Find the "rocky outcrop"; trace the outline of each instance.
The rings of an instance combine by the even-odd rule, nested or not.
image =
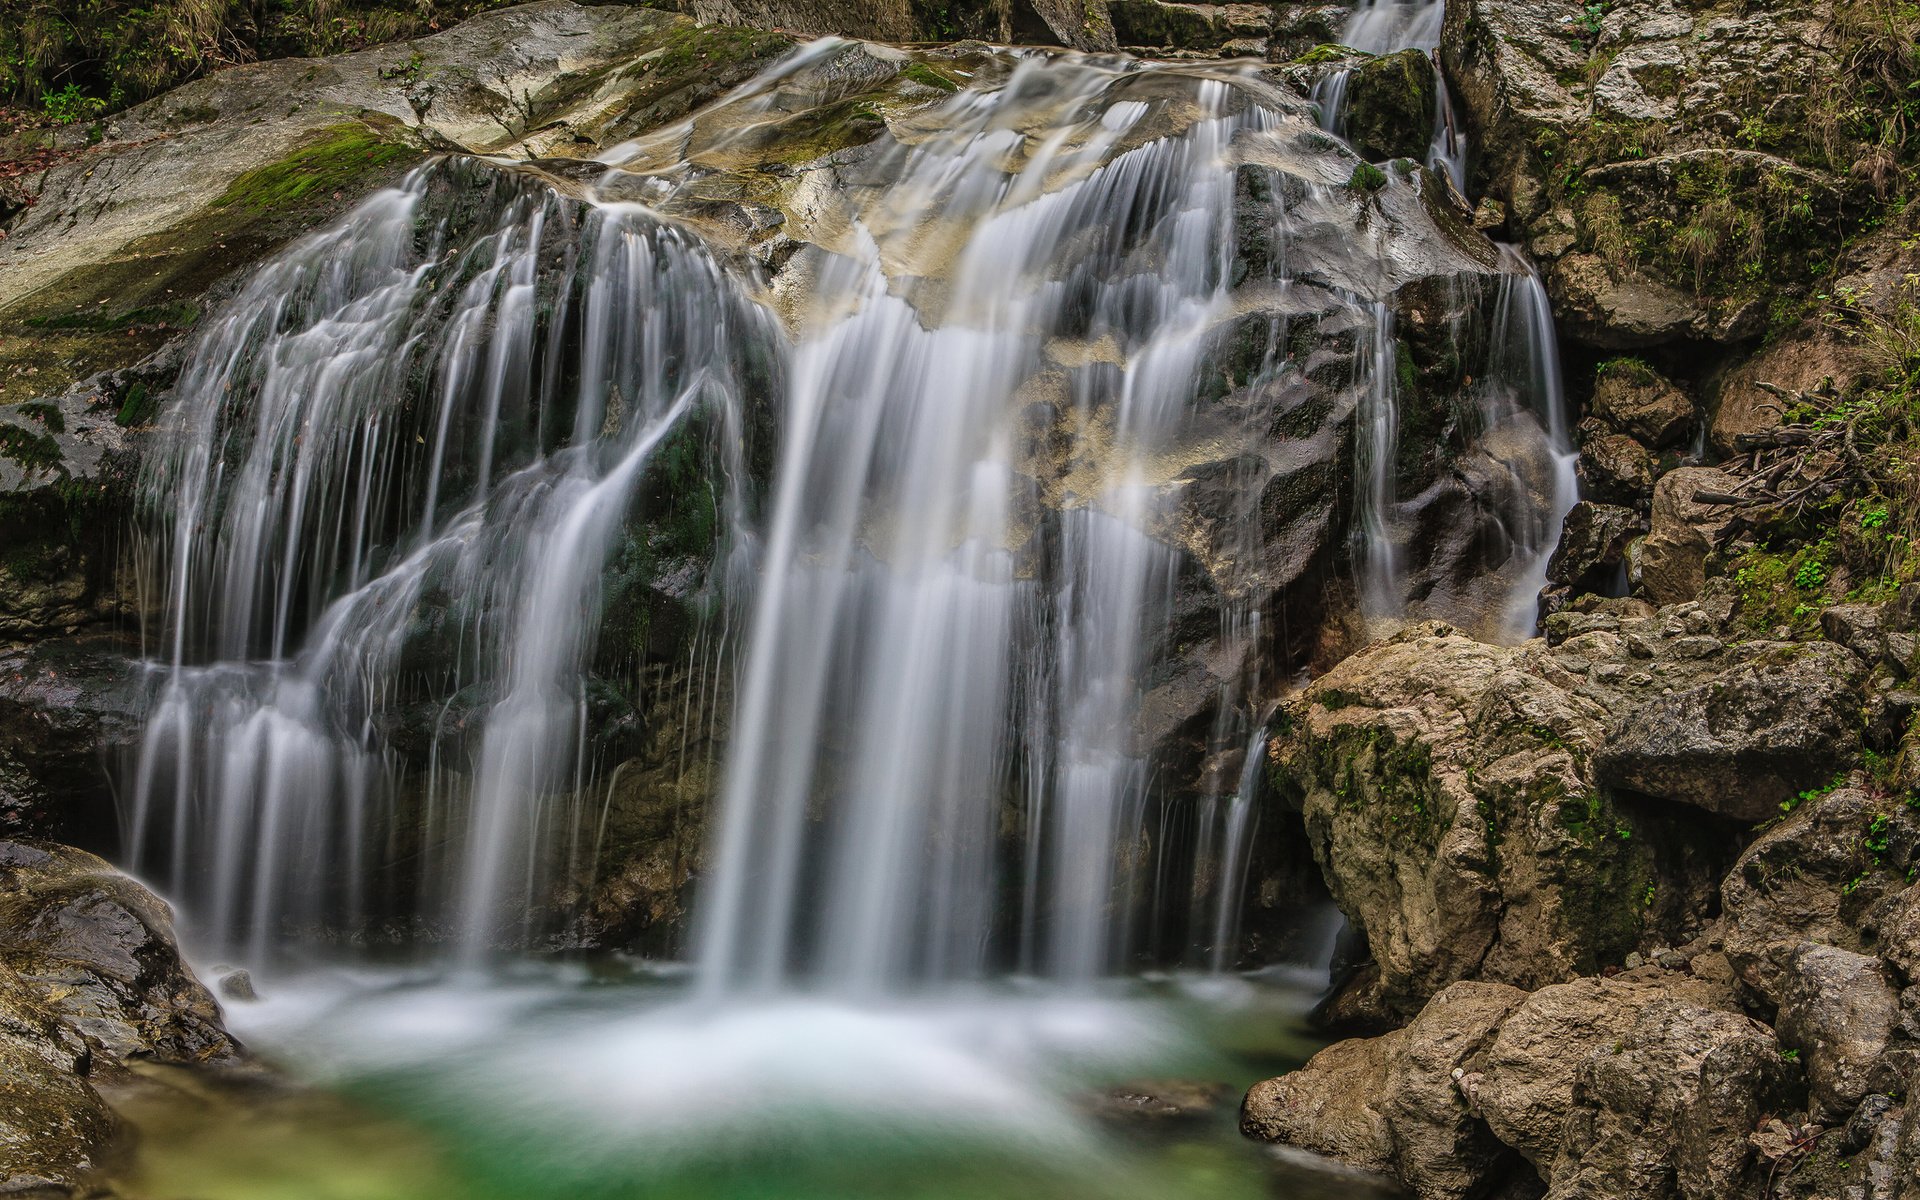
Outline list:
[[[0,1193],[66,1195],[108,1163],[118,1141],[118,1122],[93,1083],[114,1076],[135,1058],[186,1064],[232,1063],[240,1051],[222,1027],[218,1005],[180,959],[167,907],[144,888],[91,855],[42,841],[0,841],[0,1068]]]
[[[1783,288],[1805,289],[1812,280],[1807,265],[1832,249],[1842,236],[1853,152],[1811,133],[1831,111],[1848,103],[1839,57],[1848,28],[1829,5],[1680,5],[1667,0],[1632,0],[1598,9],[1568,0],[1542,4],[1493,0],[1449,3],[1443,49],[1448,74],[1482,151],[1480,171],[1486,191],[1507,204],[1513,232],[1544,264],[1565,334],[1602,348],[1633,348],[1691,338],[1738,343],[1763,333]],[[1792,191],[1796,204],[1770,210],[1762,200],[1771,190]],[[1737,265],[1765,253],[1768,270],[1744,276]]]
[[[129,660],[130,647],[118,638],[103,637],[70,641],[43,641],[21,651],[0,652],[0,837],[32,836],[59,840],[105,852],[118,848],[118,816],[107,770],[136,749],[145,718],[147,693],[143,669]]]
[[[1477,978],[1535,988],[1599,969],[1662,941],[1675,945],[1697,934],[1715,907],[1714,889],[1732,854],[1731,828],[1715,821],[1760,822],[1802,789],[1819,787],[1856,760],[1863,670],[1855,655],[1835,644],[1728,643],[1716,633],[1724,621],[1696,603],[1651,613],[1621,601],[1613,609],[1556,613],[1544,642],[1502,648],[1473,641],[1443,626],[1417,626],[1344,661],[1312,684],[1285,713],[1290,725],[1271,747],[1275,783],[1300,811],[1335,900],[1370,944],[1374,973],[1352,984],[1358,1015],[1375,1003],[1406,1015],[1450,981]]]

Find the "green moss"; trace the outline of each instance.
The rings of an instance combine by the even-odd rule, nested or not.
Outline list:
[[[1347,46],[1331,43],[1322,43],[1292,61],[1296,64],[1309,66],[1340,62],[1356,58],[1370,57],[1363,52]]]
[[[239,207],[265,213],[291,208],[313,193],[328,194],[352,184],[358,177],[419,153],[413,147],[385,139],[365,124],[347,123],[320,130],[316,137],[282,160],[249,171],[236,178],[213,204],[216,208]]]
[[[1370,194],[1386,187],[1388,183],[1388,176],[1376,166],[1365,161],[1356,165],[1347,183],[1348,188],[1356,193]]]
[[[901,73],[903,78],[944,93],[951,94],[959,91],[959,84],[955,81],[926,64],[916,61],[909,64]]]
[[[51,471],[60,467],[62,457],[58,443],[48,434],[40,433],[16,424],[0,424],[0,458],[6,458],[28,472]]]
[[[16,409],[21,415],[36,421],[53,434],[64,433],[66,428],[65,416],[56,405],[48,402],[35,401],[21,404]]]

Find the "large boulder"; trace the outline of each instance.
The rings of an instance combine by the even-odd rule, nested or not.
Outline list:
[[[1707,1200],[1753,1193],[1767,1170],[1750,1139],[1765,1117],[1791,1109],[1798,1073],[1771,1030],[1737,1011],[1723,963],[1716,974],[1705,953],[1675,970],[1647,967],[1612,978],[1585,978],[1527,993],[1500,985],[1457,983],[1439,992],[1407,1026],[1377,1037],[1335,1043],[1296,1072],[1254,1086],[1242,1107],[1242,1128],[1248,1135],[1321,1154],[1393,1178],[1419,1197],[1458,1198],[1511,1193],[1549,1196]]]
[[[1772,1031],[1747,1016],[1668,998],[1640,1009],[1617,1042],[1588,1052],[1573,1083],[1574,1102],[1562,1127],[1558,1152],[1544,1172],[1551,1200],[1670,1197],[1703,1200],[1763,1194],[1769,1172],[1750,1140],[1763,1118],[1788,1109],[1794,1098],[1794,1073]]]
[[[1446,983],[1474,977],[1536,988],[1618,963],[1637,949],[1680,944],[1700,932],[1719,905],[1721,876],[1737,853],[1738,826],[1771,817],[1803,790],[1820,788],[1858,760],[1864,666],[1849,649],[1829,643],[1729,642],[1726,611],[1688,603],[1646,614],[1640,602],[1623,599],[1599,611],[1563,611],[1548,617],[1546,640],[1505,648],[1476,642],[1442,625],[1416,625],[1337,664],[1287,707],[1269,752],[1277,796],[1298,808],[1331,893],[1371,950],[1372,970],[1353,981],[1371,1000],[1344,1012],[1409,1014]]]
[[[1893,966],[1903,971],[1912,934],[1900,918],[1913,907],[1906,875],[1920,843],[1920,823],[1906,806],[1853,785],[1795,798],[1786,817],[1757,837],[1722,883],[1726,952],[1746,984],[1769,1006],[1785,1005],[1793,991],[1797,960],[1809,944],[1864,954],[1888,947]]]
[[[1777,1021],[1781,1042],[1801,1053],[1818,1115],[1829,1121],[1844,1120],[1873,1088],[1875,1073],[1900,1023],[1900,1003],[1881,963],[1873,957],[1827,946],[1802,942],[1782,962],[1784,985]]]
[[[77,844],[104,853],[118,846],[118,811],[109,771],[118,763],[128,760],[140,741],[146,715],[147,679],[145,668],[129,660],[130,647],[119,638],[93,638],[39,642],[21,651],[0,652],[0,837],[31,836]]]
[[[180,1064],[231,1064],[240,1050],[221,1026],[218,1006],[180,958],[167,906],[138,884],[90,854],[45,842],[0,839],[0,1194],[42,1196],[86,1194],[117,1148],[120,1126],[94,1083],[125,1077],[127,1064],[138,1058]]]
[[[1622,359],[1606,364],[1598,375],[1590,410],[1617,430],[1631,434],[1651,450],[1664,450],[1684,438],[1695,419],[1694,405],[1688,396],[1662,375],[1636,360]]]
[[[1526,995],[1509,986],[1462,982],[1441,990],[1407,1027],[1378,1037],[1340,1042],[1319,1053],[1299,1071],[1255,1085],[1242,1105],[1241,1128],[1248,1136],[1312,1151],[1363,1169],[1392,1175],[1422,1196],[1456,1200],[1480,1194],[1487,1182],[1511,1166],[1512,1152],[1496,1140],[1476,1113],[1474,1093],[1486,1047],[1501,1022]]]
[[[1424,159],[1432,137],[1437,99],[1434,67],[1425,52],[1407,50],[1368,59],[1352,70],[1346,84],[1345,134],[1358,152],[1372,160],[1396,158]]]
[[[1736,820],[1759,821],[1777,814],[1780,804],[1804,790],[1821,786],[1857,759],[1863,669],[1857,658],[1841,646],[1817,642],[1771,645],[1757,652],[1751,643],[1718,649],[1699,643],[1702,659],[1719,666],[1695,681],[1672,678],[1658,695],[1649,695],[1616,716],[1593,760],[1598,778],[1608,786],[1681,801]]]

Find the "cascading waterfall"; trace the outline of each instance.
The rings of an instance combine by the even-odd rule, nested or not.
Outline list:
[[[1356,7],[1340,35],[1340,44],[1372,56],[1416,48],[1434,59],[1440,46],[1445,10],[1445,0],[1367,0]],[[1466,164],[1469,146],[1454,114],[1451,93],[1436,58],[1434,66],[1436,110],[1434,129],[1427,162],[1446,176],[1461,195],[1467,194]],[[1321,107],[1323,126],[1331,132],[1344,135],[1349,71],[1337,71],[1322,81],[1314,97]]]
[[[600,574],[649,458],[696,413],[727,428],[736,425],[746,375],[736,345],[764,340],[763,320],[695,240],[632,207],[581,207],[516,174],[455,162],[428,166],[264,269],[199,340],[141,488],[163,523],[169,657],[134,778],[130,843],[136,865],[164,873],[221,942],[262,957],[289,921],[346,925],[393,911],[460,926],[470,947],[527,933],[512,926],[536,909],[546,845],[577,843],[580,746],[588,734],[585,657],[602,602]],[[438,777],[409,794],[395,745],[408,722],[427,726]]]
[[[1080,983],[1151,955],[1231,968],[1249,872],[1266,710],[1283,682],[1262,667],[1275,633],[1256,585],[1262,567],[1259,493],[1272,464],[1242,453],[1221,486],[1236,524],[1210,543],[1220,595],[1202,783],[1162,777],[1144,699],[1167,671],[1182,575],[1199,536],[1180,527],[1191,468],[1219,461],[1222,444],[1281,444],[1346,460],[1345,433],[1271,433],[1276,412],[1324,403],[1328,430],[1347,430],[1362,472],[1339,506],[1359,547],[1350,559],[1372,615],[1408,612],[1400,559],[1408,540],[1395,484],[1402,358],[1392,305],[1395,253],[1356,234],[1349,158],[1298,158],[1275,134],[1311,112],[1240,70],[1013,54],[845,168],[818,228],[771,281],[760,268],[728,259],[672,215],[700,177],[679,161],[702,134],[691,124],[608,154],[591,186],[451,159],[366,202],[350,220],[293,248],[253,279],[196,344],[144,484],[167,580],[157,698],[131,790],[130,845],[225,944],[263,957],[288,932],[356,931],[386,921],[457,942],[471,960],[550,933],[553,884],[578,878],[602,823],[604,716],[593,669],[611,596],[605,582],[646,516],[647,479],[688,438],[710,459],[725,537],[707,588],[746,618],[737,653],[709,646],[734,708],[715,827],[695,906],[699,977],[710,995],[814,986],[857,995],[1015,971]],[[1551,327],[1538,281],[1518,259],[1469,265],[1498,289],[1481,400],[1482,450],[1559,481],[1520,424],[1565,446]],[[1532,627],[1532,596],[1571,492],[1518,487],[1505,518],[1524,577],[1502,573],[1496,621],[1517,634]],[[799,81],[847,44],[817,43],[727,100],[732,153],[798,106]],[[749,484],[749,409],[773,415],[778,453],[765,480]],[[1184,930],[1169,944],[1141,925],[1178,905]]]

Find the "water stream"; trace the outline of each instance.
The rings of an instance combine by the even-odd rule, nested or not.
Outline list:
[[[950,99],[892,119],[877,144],[838,168],[832,197],[789,212],[781,256],[743,254],[700,222],[710,172],[883,52],[824,39],[720,101],[710,115],[616,149],[580,180],[455,157],[430,164],[268,264],[204,326],[142,481],[154,574],[153,715],[127,790],[130,857],[182,904],[206,958],[252,966],[268,999],[232,1013],[241,1036],[453,1158],[422,1169],[462,1196],[1263,1195],[1276,1168],[1231,1140],[1231,1097],[1176,1136],[1122,1152],[1098,1097],[1141,1077],[1224,1078],[1235,1088],[1300,1059],[1298,1027],[1328,953],[1320,917],[1302,910],[1289,970],[1243,980],[1246,902],[1285,815],[1262,811],[1266,717],[1296,676],[1282,570],[1345,570],[1368,618],[1464,612],[1489,634],[1523,638],[1573,484],[1551,317],[1538,279],[1517,253],[1409,250],[1428,212],[1418,171],[1369,202],[1350,191],[1351,155],[1314,133],[1312,108],[1242,68],[996,51]],[[529,956],[575,944],[648,712],[634,680],[673,678],[679,710],[725,730],[682,954],[673,963]],[[1456,591],[1422,585],[1415,498],[1400,495],[1409,370],[1399,289],[1435,277],[1460,343],[1482,357],[1457,434],[1463,460],[1485,464],[1503,554]],[[1437,3],[1355,15],[1391,43],[1437,35]],[[698,627],[664,664],[649,649],[670,610]],[[1331,482],[1302,502],[1280,485],[1314,468]],[[149,1155],[149,1183],[193,1166]],[[1357,1194],[1295,1178],[1288,1194]]]

